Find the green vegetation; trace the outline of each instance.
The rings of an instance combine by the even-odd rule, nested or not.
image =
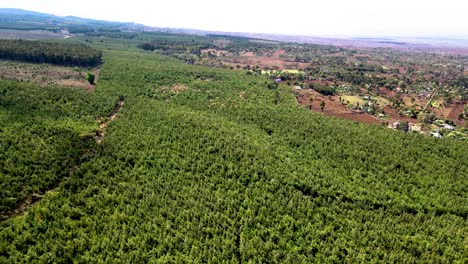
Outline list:
[[[309,88],[313,89],[320,93],[324,95],[334,95],[336,91],[336,88],[332,86],[325,85],[313,84],[309,84]]]
[[[399,122],[397,126],[397,129],[402,131],[404,132],[408,132],[409,130],[409,126],[408,122],[401,121],[403,122]]]
[[[0,262],[38,261],[75,262],[258,262],[370,262],[453,262],[465,258],[464,234],[468,231],[467,218],[468,214],[466,181],[468,154],[464,143],[438,140],[318,115],[296,106],[293,96],[284,85],[271,91],[266,77],[250,75],[237,71],[200,67],[150,53],[114,51],[106,51],[100,81],[94,93],[78,104],[80,108],[93,109],[100,97],[106,106],[115,104],[115,97],[125,98],[125,107],[111,124],[102,143],[92,147],[96,153],[82,164],[63,187],[49,194],[26,214],[4,223],[0,235]],[[99,107],[102,114],[112,107]],[[71,114],[70,120],[81,119]]]
[[[93,73],[89,73],[88,71],[86,78],[88,80],[89,84],[94,84],[95,79],[95,75]]]
[[[0,211],[2,217],[29,198],[39,194],[43,198],[23,214],[0,222],[0,263],[183,263],[187,262],[204,263],[374,263],[461,263],[467,259],[466,238],[468,231],[468,155],[465,142],[459,141],[465,131],[440,132],[455,140],[442,140],[321,115],[299,106],[288,84],[312,88],[326,95],[340,94],[340,103],[359,104],[370,109],[374,99],[382,102],[404,105],[404,98],[386,99],[378,90],[384,86],[389,91],[398,87],[428,94],[428,82],[435,82],[445,99],[452,93],[459,99],[465,83],[458,68],[467,58],[369,49],[362,51],[326,46],[271,42],[219,35],[201,36],[159,33],[123,33],[118,25],[99,26],[81,21],[72,30],[87,33],[52,44],[35,42],[0,42],[34,46],[41,52],[57,47],[81,47],[83,57],[103,52],[104,60],[94,92],[55,86],[41,86],[21,80],[0,80]],[[217,61],[218,57],[234,57],[247,52],[267,57],[279,49],[284,49],[283,59],[311,65],[297,72],[274,70],[277,75],[265,76],[260,66],[244,65],[232,69]],[[431,113],[418,113],[428,126],[445,125]],[[305,103],[310,104],[320,100],[321,111],[331,109],[332,101],[310,98]],[[116,112],[116,102],[125,102],[115,118],[106,118]],[[392,62],[388,67],[371,64],[371,60]],[[401,62],[407,64],[406,74],[396,72]],[[375,96],[363,100],[362,89]],[[447,62],[446,66],[436,66],[433,61]],[[409,124],[404,122],[399,128],[406,131]],[[0,22],[17,21],[8,16]],[[467,118],[467,107],[459,118]],[[105,133],[98,126],[107,125]],[[273,78],[285,81],[279,85]],[[442,67],[448,74],[439,74]]]
[[[44,63],[57,64],[71,66],[97,66],[101,61],[101,52],[95,50],[83,45],[60,43],[49,43],[36,41],[16,40],[0,40],[0,59],[4,59],[15,60],[38,63]]]
[[[98,95],[93,95],[85,91],[65,89],[56,87],[40,87],[26,83],[0,80],[0,89],[0,147],[0,212],[11,210],[18,205],[21,200],[34,193],[40,193],[56,184],[64,177],[68,176],[70,168],[81,162],[87,149],[91,147],[93,131],[97,130],[95,116],[105,112],[106,106],[105,101],[100,100]]]

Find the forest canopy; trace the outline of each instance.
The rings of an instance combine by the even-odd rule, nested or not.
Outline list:
[[[4,59],[38,63],[46,63],[63,65],[68,66],[88,66],[93,67],[99,65],[101,62],[101,52],[81,44],[57,43],[52,43],[36,41],[20,40],[0,40],[0,59]]]

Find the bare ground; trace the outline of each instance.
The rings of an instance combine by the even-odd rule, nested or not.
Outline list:
[[[348,109],[340,103],[337,96],[324,96],[314,91],[306,91],[301,93],[298,97],[296,97],[298,103],[305,106],[312,111],[322,113],[327,116],[333,116],[341,118],[349,119],[354,121],[366,123],[371,124],[380,124],[383,122],[375,117],[361,111],[357,111]],[[325,106],[323,112],[321,110],[320,105],[322,101],[325,102]],[[310,98],[314,99],[311,104]],[[310,109],[310,104],[312,106]]]
[[[43,195],[41,194],[32,194],[21,201],[21,203],[13,210],[5,212],[1,212],[0,215],[0,221],[2,221],[6,220],[10,218],[21,214],[27,210],[33,205],[41,199]]]
[[[117,104],[111,113],[107,118],[101,119],[101,123],[99,127],[99,129],[96,133],[96,135],[95,139],[97,144],[100,144],[104,138],[105,137],[105,133],[110,122],[114,120],[117,116],[117,115],[120,110],[124,105],[124,101],[123,100],[119,100],[117,103]]]
[[[0,78],[14,80],[25,81],[29,81],[43,85],[55,85],[78,88],[94,91],[95,85],[92,85],[87,81],[86,76],[87,72],[92,72],[95,76],[95,84],[99,78],[99,69],[97,68],[90,71],[86,69],[77,67],[68,67],[45,64],[37,64],[16,62],[10,61],[0,60]]]

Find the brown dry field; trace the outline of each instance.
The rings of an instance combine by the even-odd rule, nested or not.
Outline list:
[[[287,61],[280,57],[280,56],[286,52],[282,49],[278,49],[269,56],[262,56],[256,55],[251,52],[245,53],[238,56],[229,56],[223,57],[223,63],[233,66],[239,65],[243,66],[250,65],[254,66],[257,65],[263,68],[267,67],[271,68],[275,66],[280,70],[287,69],[298,69],[306,67],[310,65],[307,63],[295,62]]]
[[[5,29],[0,29],[0,38],[3,39],[17,39],[36,40],[47,39],[60,38],[64,38],[65,36],[64,34],[51,32],[52,31],[40,30],[25,30]]]
[[[293,62],[289,62],[284,60],[280,58],[255,56],[256,57],[249,57],[243,56],[245,57],[227,57],[223,58],[223,63],[233,66],[239,65],[243,66],[250,65],[254,66],[257,65],[263,68],[267,67],[271,68],[276,66],[279,70],[288,69],[294,69],[307,67],[308,65],[307,63]]]
[[[468,104],[466,102],[464,103],[460,101],[455,101],[448,105],[448,107],[441,107],[440,109],[433,107],[432,107],[428,109],[437,115],[436,116],[440,117],[444,119],[448,119],[453,121],[458,125],[463,125],[465,121],[458,119],[459,114],[463,112],[464,110],[464,106]]]
[[[325,103],[323,114],[327,116],[333,116],[341,118],[349,119],[354,121],[366,123],[371,124],[375,124],[379,125],[385,120],[381,120],[371,115],[358,111],[349,110],[343,105],[339,101],[338,96],[326,96],[322,95],[315,91],[311,90],[303,90],[296,98],[298,103],[306,107],[306,109],[310,109],[310,98],[313,98],[312,107],[312,111],[316,112],[321,113],[320,105],[323,100]]]
[[[40,64],[24,63],[0,60],[0,78],[13,80],[30,81],[42,85],[54,85],[77,88],[94,91],[95,85],[90,85],[86,78],[86,72],[92,72],[95,74],[95,84],[99,78],[99,69],[88,70],[83,68],[58,66],[46,64]]]

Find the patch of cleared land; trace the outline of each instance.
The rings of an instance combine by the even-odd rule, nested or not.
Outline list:
[[[91,72],[96,75],[95,82],[97,82],[99,74],[99,69],[89,69],[78,67],[68,67],[45,64],[38,64],[17,62],[2,60],[0,60],[0,78],[21,81],[29,81],[43,85],[55,85],[80,88],[92,91],[94,90],[94,85],[89,84],[86,78],[87,72]]]
[[[49,31],[43,30],[24,30],[4,29],[0,29],[0,39],[16,39],[37,40],[45,39],[58,38],[64,38],[66,35]]]

